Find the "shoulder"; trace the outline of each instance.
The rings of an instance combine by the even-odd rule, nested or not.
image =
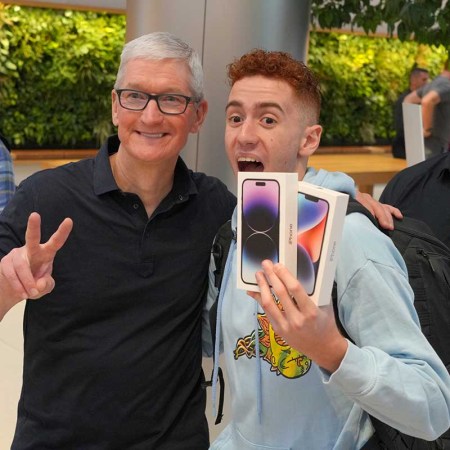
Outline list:
[[[0,133],[0,149],[3,150],[1,151],[6,150],[9,154],[11,150],[11,146],[10,143],[7,138]]]
[[[0,163],[4,165],[12,165],[12,159],[9,152],[6,148],[1,145],[0,146]]]
[[[404,261],[391,239],[373,224],[369,218],[360,213],[351,213],[346,216],[344,226],[339,254],[339,265],[343,265],[347,272],[352,273],[356,273],[369,262],[378,264],[398,270],[404,271],[405,268]]]
[[[196,172],[190,171],[190,176],[192,180],[195,184],[200,194],[205,194],[214,196],[216,198],[222,199],[224,202],[234,204],[236,203],[236,197],[221,180],[215,177],[207,175],[201,172]]]
[[[423,88],[425,93],[428,93],[433,91],[441,95],[445,94],[450,93],[450,80],[442,76],[438,76]]]
[[[1,135],[0,137],[0,161],[6,161],[10,162],[12,160],[11,157],[10,152],[6,144],[1,138]]]
[[[342,244],[352,245],[352,242],[362,242],[369,238],[382,241],[389,238],[376,227],[368,217],[363,214],[358,212],[346,214],[342,236]],[[372,246],[361,245],[360,247],[362,251]]]
[[[345,322],[346,313],[341,316],[341,306],[347,310],[359,311],[368,307],[376,309],[379,305],[386,304],[390,307],[395,304],[406,303],[408,307],[412,305],[412,292],[408,280],[407,269],[404,260],[391,239],[374,226],[368,218],[359,213],[352,213],[346,217],[336,272],[337,293],[341,319]],[[352,330],[352,335],[356,333]]]
[[[304,182],[310,183],[324,188],[346,193],[352,196],[355,196],[355,184],[353,179],[345,173],[336,171],[332,172],[322,169],[316,169],[310,166],[309,165],[303,179]]]
[[[91,191],[92,181],[93,162],[90,160],[81,160],[77,162],[73,162],[54,168],[41,170],[32,174],[20,183],[21,190],[25,190],[36,189],[40,198],[47,198],[48,201],[55,197],[60,199],[64,192],[74,191],[84,192]]]
[[[396,101],[396,104],[401,105],[406,97],[407,95],[411,93],[411,90],[408,89],[408,90],[403,91],[399,96]]]
[[[406,196],[411,197],[415,188],[422,189],[427,180],[430,180],[439,175],[443,169],[450,166],[450,153],[445,153],[434,156],[419,163],[405,169],[396,174],[389,182],[384,189],[380,197],[380,202],[391,204],[395,206],[398,199]]]
[[[189,170],[189,174],[191,178],[197,186],[204,188],[219,189],[223,189],[223,188],[227,189],[225,184],[221,180],[216,177],[208,175],[202,172],[198,172]]]
[[[397,173],[389,182],[385,187],[390,187],[399,183],[406,182],[411,179],[415,179],[422,174],[426,173],[429,164],[424,164],[428,162],[427,160],[423,162],[407,168]]]

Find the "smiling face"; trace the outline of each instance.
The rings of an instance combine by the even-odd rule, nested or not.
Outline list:
[[[301,102],[291,85],[284,80],[257,75],[242,78],[235,82],[230,92],[226,110],[226,120],[225,143],[227,155],[234,172],[242,171],[295,172],[299,173],[299,179],[303,178],[306,169],[308,157],[314,152],[319,143],[322,128],[318,125],[307,124],[308,115]]]
[[[198,104],[190,103],[184,113],[179,115],[167,115],[160,112],[155,100],[151,100],[143,111],[131,111],[120,106],[117,93],[112,91],[112,112],[113,122],[118,128],[118,135],[121,142],[119,152],[126,153],[128,157],[134,158],[142,162],[170,162],[174,163],[186,143],[189,133],[196,133],[203,121],[207,110],[207,103],[203,100]],[[191,97],[192,93],[190,87],[191,74],[188,66],[184,61],[173,59],[154,60],[140,59],[134,59],[127,63],[120,89],[134,89],[150,94],[173,93],[180,94]]]

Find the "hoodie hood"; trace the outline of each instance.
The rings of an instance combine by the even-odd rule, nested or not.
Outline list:
[[[321,186],[325,188],[337,191],[348,194],[353,197],[355,196],[356,192],[355,184],[353,179],[347,175],[341,172],[329,172],[325,170],[321,169],[317,170],[309,166],[302,181]]]

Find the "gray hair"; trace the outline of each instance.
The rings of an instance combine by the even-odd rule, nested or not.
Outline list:
[[[126,66],[129,61],[135,59],[147,59],[151,60],[172,59],[178,59],[187,63],[192,75],[190,85],[193,95],[197,101],[203,99],[203,71],[199,55],[195,50],[182,40],[167,32],[154,32],[149,34],[141,36],[125,44],[122,51],[120,64],[114,86],[115,89],[120,88],[124,75]]]

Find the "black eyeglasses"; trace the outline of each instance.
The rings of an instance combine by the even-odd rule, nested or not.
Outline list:
[[[154,95],[139,91],[130,89],[115,89],[118,96],[120,105],[124,108],[129,110],[138,111],[144,110],[150,101],[154,98],[161,113],[171,115],[183,114],[187,108],[189,103],[193,103],[197,102],[190,97],[179,94],[164,93]]]

